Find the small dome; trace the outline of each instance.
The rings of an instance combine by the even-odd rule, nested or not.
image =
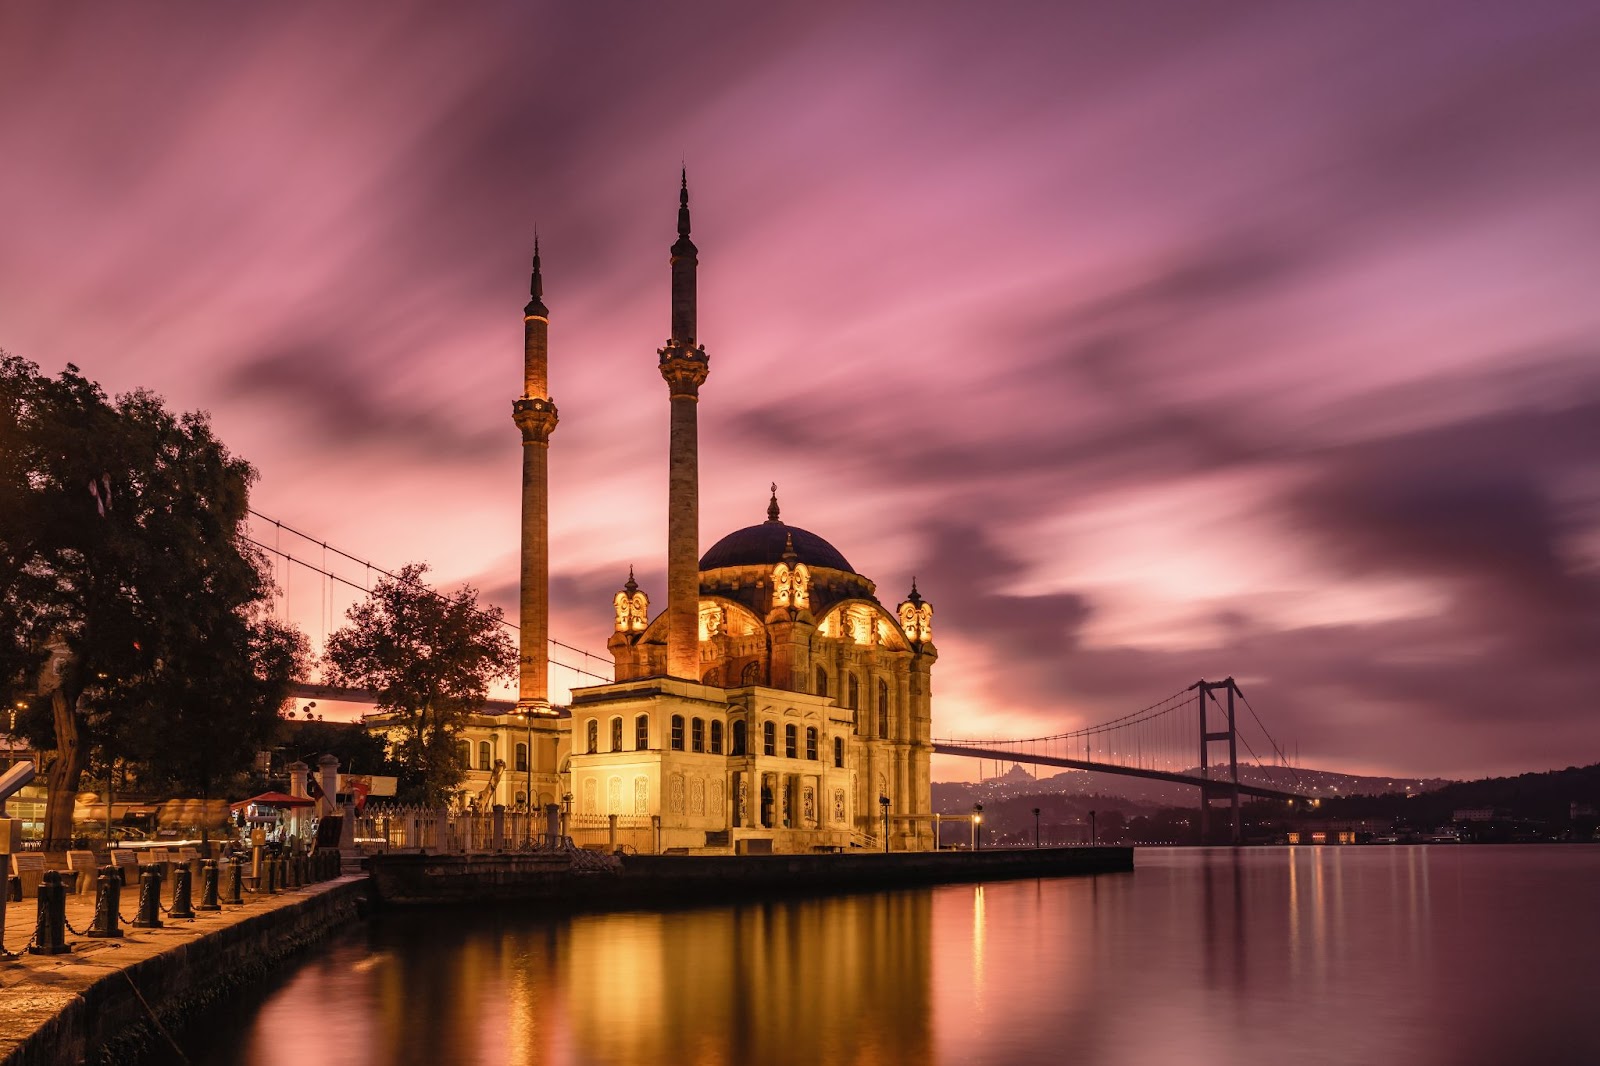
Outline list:
[[[783,559],[787,545],[791,540],[798,561],[812,567],[823,567],[854,574],[854,570],[840,552],[820,536],[803,529],[777,521],[770,521],[731,532],[715,543],[699,560],[699,569],[703,571],[724,567],[752,565],[775,565]]]

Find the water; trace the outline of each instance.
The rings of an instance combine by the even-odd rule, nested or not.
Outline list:
[[[551,918],[512,912],[397,914],[341,937],[272,988],[234,1007],[189,1049],[197,1063],[255,1066],[436,1064],[1049,1063],[1163,1064],[1396,1063],[1415,1064],[1600,1063],[1600,847],[1431,847],[1139,850],[1134,874],[960,886],[676,911]]]

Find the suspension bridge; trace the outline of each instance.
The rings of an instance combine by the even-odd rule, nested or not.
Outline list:
[[[1090,771],[1198,787],[1201,839],[1207,839],[1210,814],[1218,801],[1228,804],[1232,840],[1240,839],[1240,800],[1245,797],[1284,801],[1310,800],[1287,756],[1232,676],[1219,681],[1200,680],[1139,710],[1095,724],[1044,736],[998,739],[934,739],[933,753],[948,756]],[[376,578],[402,580],[401,575],[252,509],[249,539],[273,565],[273,610],[281,619],[300,626],[320,653],[347,606],[368,595]],[[550,638],[553,690],[613,681],[611,658]],[[295,687],[295,697],[359,703],[376,702],[372,693],[308,681]],[[490,699],[484,709],[495,713],[514,709],[514,699]],[[1267,754],[1265,760],[1250,741],[1255,735]],[[301,572],[299,601],[294,600],[296,571]],[[1240,780],[1241,765],[1251,770],[1252,780]],[[516,631],[516,624],[498,617],[499,624]],[[1240,762],[1241,745],[1249,761]],[[304,589],[309,576],[314,588]]]

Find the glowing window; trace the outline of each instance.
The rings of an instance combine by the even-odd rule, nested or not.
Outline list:
[[[623,723],[621,717],[615,717],[610,720],[610,751],[619,752],[623,750]]]
[[[586,753],[591,754],[598,752],[598,721],[595,719],[589,719],[586,724]]]
[[[515,770],[518,772],[525,772],[529,770],[528,749],[527,743],[518,743],[515,747]]]
[[[818,732],[816,728],[812,727],[806,728],[806,759],[814,761],[818,759]]]
[[[636,716],[635,729],[635,750],[649,750],[649,716],[645,714]]]

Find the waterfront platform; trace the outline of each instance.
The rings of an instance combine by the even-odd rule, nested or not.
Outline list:
[[[375,902],[389,907],[538,900],[583,909],[677,905],[788,895],[881,890],[952,883],[1126,872],[1133,870],[1132,847],[1077,847],[996,849],[985,851],[743,856],[623,856],[608,869],[572,867],[560,853],[522,852],[462,854],[382,854],[367,859]]]
[[[350,875],[270,895],[247,894],[244,903],[215,912],[198,912],[194,920],[163,919],[162,929],[136,929],[124,924],[121,939],[94,939],[67,933],[71,954],[29,955],[25,950],[34,933],[36,902],[8,903],[4,946],[19,956],[0,960],[0,1066],[38,1066],[82,1062],[90,1051],[118,1038],[151,1049],[166,1044],[161,1029],[246,981],[258,978],[284,958],[354,917],[365,890],[365,874]],[[71,928],[88,930],[94,911],[94,895],[68,895],[66,913]],[[132,917],[138,893],[124,891],[121,912]]]

